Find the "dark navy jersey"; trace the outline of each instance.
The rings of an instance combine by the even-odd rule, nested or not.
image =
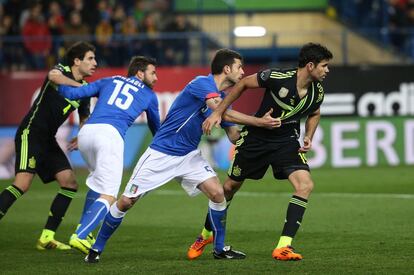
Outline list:
[[[257,117],[261,117],[273,107],[272,117],[280,117],[282,121],[281,127],[270,130],[263,128],[247,126],[249,133],[263,139],[275,142],[290,139],[298,139],[300,132],[300,119],[316,111],[320,106],[324,98],[324,91],[320,81],[315,81],[308,87],[307,94],[302,98],[300,98],[297,89],[297,69],[289,69],[285,70],[275,69],[268,69],[257,73],[257,79],[260,87],[265,88],[265,93],[259,109],[255,115]]]
[[[19,127],[19,131],[28,130],[31,132],[35,132],[40,135],[45,137],[45,139],[54,138],[58,129],[74,110],[78,109],[79,115],[80,117],[85,118],[89,116],[89,105],[90,99],[88,98],[81,100],[72,101],[60,95],[57,90],[57,86],[46,77],[42,86],[39,94],[35,100],[28,113],[23,119]],[[60,70],[65,76],[74,80],[74,77],[69,66],[65,66],[61,64],[54,66],[54,69]],[[78,81],[81,83],[85,81]]]

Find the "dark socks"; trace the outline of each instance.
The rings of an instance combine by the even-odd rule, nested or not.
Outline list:
[[[307,204],[307,200],[303,198],[293,195],[289,203],[286,216],[286,220],[283,228],[282,235],[283,236],[288,236],[293,238],[296,234],[297,231],[301,224],[304,213],[306,209]]]
[[[17,199],[21,197],[24,193],[24,192],[14,185],[11,185],[6,188],[3,191],[0,195],[0,219],[5,215],[7,211]]]
[[[61,188],[60,190],[53,201],[50,209],[49,216],[46,223],[45,228],[52,231],[56,231],[56,230],[60,224],[63,219],[66,212],[72,200],[75,195],[77,190],[68,188]]]

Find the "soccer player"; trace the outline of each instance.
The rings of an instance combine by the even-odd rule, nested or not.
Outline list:
[[[216,174],[210,165],[201,155],[197,147],[200,141],[202,133],[202,123],[209,113],[214,110],[224,95],[223,91],[238,82],[244,74],[242,67],[242,57],[238,53],[228,49],[221,49],[216,53],[211,65],[211,73],[207,76],[199,76],[192,80],[181,92],[172,105],[165,120],[150,145],[139,160],[121,198],[113,204],[105,218],[94,245],[85,259],[86,262],[93,263],[98,262],[101,254],[108,239],[120,224],[126,213],[140,197],[174,179],[178,180],[186,192],[191,196],[203,192],[209,199],[209,211],[215,237],[214,250],[214,257],[218,259],[243,259],[245,254],[224,245],[225,231],[225,226],[221,221],[226,213],[226,203],[222,186]],[[272,127],[280,126],[280,120],[270,117],[271,110],[260,118],[245,115],[232,110],[227,110],[224,116],[225,120],[231,122]],[[222,125],[226,128],[227,134],[233,142],[239,137],[237,126]]]
[[[224,184],[225,196],[229,206],[233,197],[242,185],[245,179],[261,179],[270,165],[272,168],[275,179],[288,179],[292,185],[295,191],[289,203],[282,233],[279,241],[271,256],[277,260],[301,260],[302,256],[294,251],[291,245],[293,239],[302,221],[309,197],[314,185],[309,170],[305,153],[311,149],[312,139],[320,119],[320,106],[324,97],[324,91],[321,83],[329,72],[328,65],[333,56],[327,48],[319,44],[309,43],[303,46],[299,52],[298,69],[267,69],[246,77],[237,84],[230,93],[203,124],[203,129],[208,135],[213,126],[220,123],[222,115],[230,104],[236,100],[246,89],[262,87],[266,89],[262,103],[255,116],[261,116],[271,107],[274,111],[272,115],[281,119],[282,123],[281,127],[269,130],[252,126],[247,126],[243,129],[236,147],[236,153]],[[201,255],[205,246],[212,241],[212,226],[208,212],[203,230],[200,235],[188,250],[188,257],[193,260]],[[306,116],[305,132],[302,148],[299,143],[300,119]]]
[[[67,158],[57,142],[55,136],[58,128],[68,117],[72,111],[78,109],[81,124],[89,115],[89,98],[81,101],[72,101],[61,96],[57,91],[57,85],[61,84],[74,85],[79,85],[84,82],[84,78],[92,75],[96,69],[97,63],[95,59],[95,47],[85,42],[78,42],[68,49],[66,56],[66,64],[59,64],[50,70],[42,86],[41,91],[27,114],[23,119],[16,133],[15,139],[16,159],[15,167],[16,175],[14,183],[3,190],[0,196],[0,220],[15,201],[28,191],[32,183],[34,176],[36,172],[45,184],[56,180],[60,186],[60,190],[54,199],[50,208],[47,221],[36,246],[39,250],[51,249],[66,250],[71,247],[54,239],[55,232],[60,224],[78,188],[74,174]],[[76,148],[76,138],[71,145]]]
[[[94,96],[98,97],[95,109],[78,134],[78,148],[87,164],[90,173],[86,181],[88,188],[101,195],[84,212],[75,234],[71,236],[69,244],[87,255],[91,245],[87,238],[88,234],[100,223],[107,213],[110,206],[116,199],[122,179],[123,165],[124,139],[127,130],[141,113],[145,111],[147,115],[149,127],[153,136],[160,126],[160,120],[157,97],[152,89],[157,79],[154,59],[142,56],[134,56],[130,62],[127,77],[118,76],[108,77],[78,88],[63,85],[59,86],[59,94],[71,100]]]

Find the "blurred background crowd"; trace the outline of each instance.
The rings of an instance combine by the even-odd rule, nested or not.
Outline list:
[[[0,23],[1,44],[0,56],[3,69],[21,70],[28,69],[43,69],[55,63],[57,59],[64,54],[64,49],[76,41],[81,40],[93,41],[97,49],[98,63],[102,66],[121,66],[126,64],[131,56],[138,53],[155,57],[160,64],[173,65],[185,65],[189,63],[188,52],[188,42],[187,38],[157,40],[157,35],[161,32],[168,33],[191,32],[193,28],[184,15],[173,13],[171,1],[163,0],[148,1],[144,0],[100,0],[40,1],[0,0]],[[147,39],[138,39],[140,34]]]
[[[348,1],[334,0],[330,0],[331,9],[327,11],[334,17],[339,16],[342,21],[366,36],[377,40],[385,46],[389,46],[396,51],[400,51],[414,58],[414,0],[354,0]]]

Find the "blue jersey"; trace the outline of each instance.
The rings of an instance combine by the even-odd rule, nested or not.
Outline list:
[[[126,78],[121,76],[114,76],[112,77],[104,78],[81,87],[76,88],[64,85],[59,86],[59,93],[67,99],[72,100],[87,97],[97,96],[98,98],[94,111],[88,119],[86,124],[95,124],[99,123],[112,125],[117,129],[124,139],[127,130],[133,123],[138,116],[145,110],[148,120],[148,124],[153,135],[156,133],[160,126],[160,121],[157,97],[153,91],[140,80],[135,77]]]
[[[205,105],[207,99],[219,96],[223,98],[225,96],[224,92],[218,90],[214,81],[213,75],[199,76],[192,80],[180,93],[173,103],[169,111],[165,120],[154,137],[150,147],[165,154],[177,156],[183,156],[196,149],[200,141],[202,134],[202,123],[212,111]],[[234,124],[223,122],[221,127],[227,127]]]

